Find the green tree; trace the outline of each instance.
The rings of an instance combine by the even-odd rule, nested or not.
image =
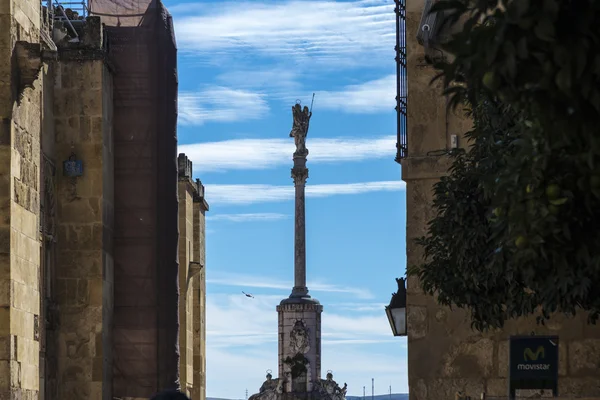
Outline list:
[[[471,310],[474,328],[481,330],[502,326],[506,319],[535,314],[542,322],[557,312],[572,314],[583,311],[588,313],[590,322],[596,322],[600,312],[600,273],[600,0],[510,0],[502,2],[487,0],[441,0],[432,11],[444,11],[450,24],[461,21],[462,26],[444,45],[444,50],[453,56],[451,61],[437,63],[451,106],[468,104],[474,120],[474,129],[467,134],[471,145],[467,152],[455,152],[452,168],[436,187],[434,205],[439,214],[430,223],[428,235],[420,240],[426,251],[425,264],[409,268],[409,274],[418,276],[425,292],[438,294],[439,302]]]

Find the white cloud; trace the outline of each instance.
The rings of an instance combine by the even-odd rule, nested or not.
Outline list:
[[[355,85],[350,85],[339,91],[332,91],[316,92],[316,98],[318,101],[318,107],[321,108],[353,113],[361,113],[365,114],[386,111],[393,111],[395,106],[396,86],[396,75],[389,75],[382,78]]]
[[[293,141],[289,139],[236,139],[223,141],[180,145],[179,152],[184,153],[192,160],[194,169],[200,173],[238,169],[265,169],[277,166],[290,164],[295,147]],[[310,153],[308,157],[311,162],[326,162],[357,161],[387,157],[392,158],[395,153],[396,137],[392,135],[368,138],[333,138],[329,139],[321,138],[310,139],[308,145]]]
[[[179,94],[178,103],[178,113],[179,123],[183,125],[201,125],[208,122],[228,122],[259,119],[265,115],[269,110],[267,102],[262,94],[248,91],[218,86],[213,86],[197,92],[184,92]]]
[[[238,287],[272,289],[289,290],[293,287],[292,282],[277,280],[267,277],[259,277],[252,275],[233,274],[220,272],[216,276],[207,276],[207,283],[215,285],[234,286]],[[346,287],[318,282],[312,282],[308,281],[307,285],[310,291],[318,292],[341,293],[352,294],[362,299],[368,299],[374,296],[367,290],[359,288]]]
[[[271,95],[279,98],[293,92],[298,92],[301,86],[298,80],[300,77],[298,71],[295,69],[283,67],[273,67],[265,66],[258,69],[241,69],[231,70],[221,73],[215,79],[223,84],[241,89],[252,90],[268,91]]]
[[[367,303],[361,302],[359,303],[333,303],[332,306],[345,311],[363,312],[374,311],[380,311],[384,310],[387,304],[383,303]]]
[[[325,64],[339,66],[376,65],[378,61],[388,61],[395,42],[395,19],[392,2],[384,0],[347,2],[294,0],[290,1],[263,1],[217,2],[197,8],[180,6],[170,7],[175,16],[178,45],[183,52],[192,52],[206,58],[229,56],[244,58],[253,53],[258,55],[287,60],[292,64]]]
[[[270,221],[274,221],[284,219],[289,217],[285,214],[273,213],[247,213],[245,214],[218,214],[211,216],[206,217],[207,220],[216,221],[241,222]]]
[[[264,379],[266,369],[271,369],[277,378],[277,315],[275,307],[283,297],[276,296],[260,296],[250,299],[242,295],[213,294],[207,298],[207,396],[229,398],[243,398],[246,389],[252,394],[257,392]],[[391,383],[394,393],[407,392],[406,359],[400,355],[406,345],[406,340],[393,338],[384,312],[380,311],[360,314],[344,315],[332,311],[326,304],[322,319],[322,374],[331,369],[339,384],[348,383],[349,395],[362,395],[362,385],[370,386],[372,376],[376,381],[376,394],[386,393]],[[230,376],[236,376],[235,380],[230,380]]]
[[[294,198],[294,189],[293,185],[283,186],[252,184],[238,184],[234,185],[218,184],[208,184],[206,187],[206,196],[209,201],[215,204],[223,205],[228,204],[247,204],[265,202],[276,202],[289,200]],[[369,182],[342,184],[328,184],[306,185],[306,196],[316,198],[338,195],[344,195],[361,194],[373,192],[388,191],[397,191],[405,189],[405,183],[401,181],[381,181],[377,182]]]

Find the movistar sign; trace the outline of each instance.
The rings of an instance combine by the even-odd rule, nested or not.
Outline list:
[[[549,382],[556,382],[558,375],[558,337],[552,336],[522,336],[520,337],[510,337],[510,344],[509,377],[511,381],[518,381],[527,388],[536,389],[544,389],[548,387]]]
[[[539,346],[534,352],[530,347],[524,349],[523,356],[523,362],[517,364],[517,369],[521,371],[536,370],[544,370],[542,371],[550,370],[551,365],[545,362],[545,346]]]

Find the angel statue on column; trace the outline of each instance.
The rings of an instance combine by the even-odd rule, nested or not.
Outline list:
[[[295,138],[296,152],[298,154],[308,154],[305,144],[310,120],[312,113],[306,105],[302,110],[300,103],[296,103],[292,108],[293,116],[293,126],[289,136]]]

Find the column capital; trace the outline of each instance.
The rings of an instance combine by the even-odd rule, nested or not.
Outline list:
[[[308,168],[304,167],[296,167],[296,166],[291,169],[291,177],[293,178],[295,186],[296,185],[305,185],[309,175],[308,174]]]

